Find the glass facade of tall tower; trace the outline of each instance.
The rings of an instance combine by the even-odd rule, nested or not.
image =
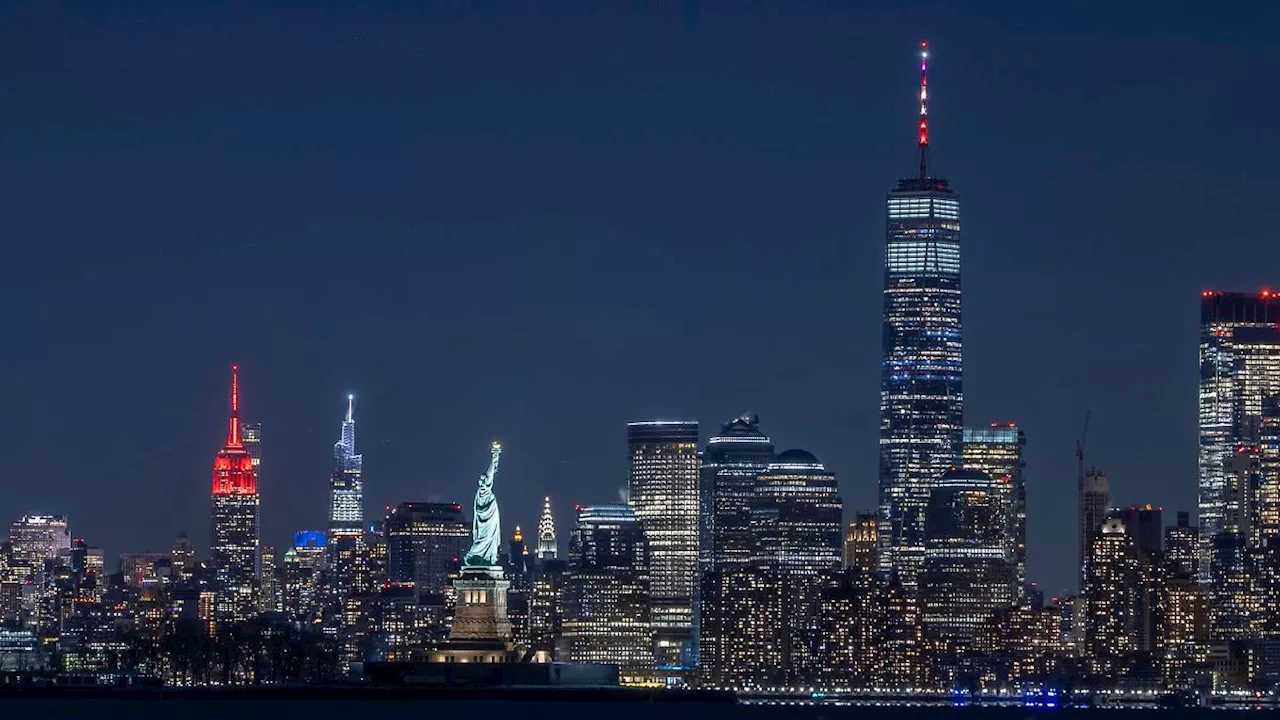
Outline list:
[[[576,526],[570,534],[569,565],[563,581],[564,608],[561,635],[570,662],[617,664],[624,683],[643,682],[654,664],[649,595],[649,558],[641,525],[632,508],[626,505],[594,505],[580,509]]]
[[[1260,441],[1264,399],[1280,393],[1280,294],[1268,292],[1254,294],[1205,291],[1201,298],[1200,337],[1199,426],[1199,543],[1198,572],[1201,583],[1209,583],[1214,539],[1231,521],[1233,458],[1239,448],[1258,448]]]
[[[963,467],[979,469],[987,473],[1008,496],[1005,501],[1008,513],[1006,542],[1010,544],[1015,570],[1017,587],[1019,591],[1027,585],[1026,564],[1027,509],[1023,470],[1025,466],[1022,449],[1025,444],[1025,433],[1013,423],[992,423],[986,428],[964,428]]]
[[[958,461],[961,452],[963,427],[960,245],[959,202],[945,180],[926,176],[901,180],[887,200],[887,242],[885,260],[879,492],[881,570],[895,574],[907,589],[914,590],[924,554],[924,514],[933,482]]]
[[[348,396],[348,411],[341,426],[340,439],[334,446],[334,468],[331,474],[329,532],[331,540],[346,537],[359,539],[362,535],[364,522],[363,506],[362,455],[355,453],[355,423],[353,417],[353,396]]]
[[[1004,484],[977,469],[956,469],[948,472],[934,484],[927,511],[926,555],[920,579],[923,622],[928,636],[962,646],[973,639],[982,626],[1001,610],[1008,608],[1015,598],[1015,572],[1013,552],[1008,536],[1008,502],[1011,496]]]
[[[629,422],[627,430],[630,464],[629,498],[644,530],[650,559],[651,615],[654,628],[655,661],[659,669],[691,669],[696,664],[696,654],[693,611],[698,571],[699,509],[698,423],[682,421]]]
[[[723,425],[720,434],[709,439],[702,458],[700,487],[701,499],[700,558],[702,570],[744,566],[750,562],[755,545],[751,525],[751,508],[755,494],[757,478],[766,471],[774,456],[774,445],[760,430],[758,416],[744,415]]]

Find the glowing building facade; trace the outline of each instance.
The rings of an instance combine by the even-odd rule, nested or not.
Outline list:
[[[793,449],[779,454],[757,478],[752,509],[751,528],[756,540],[755,565],[794,574],[808,576],[839,569],[842,565],[843,545],[842,501],[838,493],[836,479],[815,456],[803,450]]]
[[[259,499],[255,464],[242,439],[239,412],[238,365],[232,365],[231,412],[225,444],[215,457],[212,484],[212,523],[211,562],[216,582],[215,615],[219,620],[244,621],[254,615],[258,607],[257,597],[259,546]]]
[[[1239,448],[1257,448],[1262,424],[1264,399],[1280,393],[1280,295],[1266,291],[1257,294],[1205,291],[1201,298],[1200,330],[1199,429],[1199,578],[1202,583],[1210,583],[1210,565],[1214,556],[1228,551],[1226,540],[1214,540],[1234,519],[1236,511],[1231,507],[1240,495],[1233,490],[1233,458]]]
[[[699,527],[699,490],[698,423],[683,421],[629,422],[627,431],[630,460],[629,498],[645,532],[650,560],[651,615],[654,628],[655,658],[659,669],[692,669],[696,661],[693,607],[697,580]]]
[[[546,496],[538,525],[538,532],[537,559],[555,559],[558,555],[558,544],[555,529],[555,525],[549,498]]]
[[[341,427],[340,439],[334,446],[334,467],[331,477],[329,519],[329,536],[331,540],[346,537],[358,539],[362,537],[364,521],[363,504],[362,455],[355,452],[355,424],[353,416],[354,395],[348,395],[348,406],[346,415]]]
[[[907,589],[913,591],[924,557],[924,515],[933,482],[957,462],[961,451],[963,423],[961,312],[960,206],[947,181],[930,174],[927,165],[928,135],[927,110],[927,49],[922,42],[919,133],[919,176],[903,179],[887,198],[887,235],[885,263],[881,399],[879,494],[881,570],[895,574]]]
[[[751,508],[754,501],[757,478],[766,471],[774,455],[774,447],[769,438],[760,432],[758,416],[745,414],[723,425],[719,434],[709,439],[703,454],[700,472],[700,563],[703,570],[744,566],[751,561],[755,542],[751,527]]]
[[[1008,511],[1006,505],[1010,495],[1002,484],[980,470],[954,469],[946,473],[934,484],[927,510],[926,551],[920,586],[923,625],[928,636],[953,643],[957,647],[965,647],[991,617],[1010,607],[1017,596],[1015,590],[1016,574],[1012,545],[1008,540]]]
[[[1006,538],[1014,564],[1016,585],[1019,591],[1027,584],[1026,565],[1027,512],[1025,484],[1023,474],[1025,466],[1022,449],[1025,445],[1025,433],[1013,423],[992,423],[986,428],[965,428],[962,456],[964,467],[982,470],[1007,494],[1004,502],[1007,512]]]
[[[392,583],[413,584],[420,599],[429,596],[436,597],[441,604],[451,575],[460,569],[463,556],[471,542],[471,528],[459,503],[434,503],[406,502],[398,504],[388,515],[384,523],[387,551],[388,578]]]
[[[877,539],[878,517],[875,512],[858,512],[853,520],[848,525],[844,542],[844,569],[855,569],[864,574],[871,575],[877,571]]]
[[[570,662],[617,664],[624,683],[644,682],[654,667],[654,659],[649,597],[649,559],[642,527],[634,511],[628,505],[596,505],[580,508],[577,525],[570,535],[569,565],[563,580],[564,606],[560,634]]]

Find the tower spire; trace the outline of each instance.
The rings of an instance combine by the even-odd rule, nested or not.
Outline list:
[[[346,422],[353,422],[353,410],[354,394],[349,393],[348,398],[348,409],[346,417]]]
[[[927,168],[928,132],[927,99],[927,87],[928,45],[927,40],[921,40],[920,45],[920,64],[921,74],[919,96],[920,105],[918,131],[919,160],[920,170],[920,179],[924,181],[928,176]]]
[[[227,443],[228,446],[241,446],[239,411],[238,374],[238,364],[233,364],[231,368],[232,372],[231,393],[231,410]]]

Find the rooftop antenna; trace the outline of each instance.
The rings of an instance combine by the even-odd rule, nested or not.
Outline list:
[[[927,101],[927,85],[928,45],[927,40],[921,40],[920,45],[920,67],[921,73],[919,99],[920,103],[918,134],[920,173],[920,179],[924,181],[928,176],[927,168],[928,132]]]

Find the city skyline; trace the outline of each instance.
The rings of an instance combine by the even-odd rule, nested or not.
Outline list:
[[[179,529],[205,547],[208,463],[226,423],[223,373],[231,361],[244,364],[248,421],[262,423],[262,537],[279,548],[294,530],[325,526],[334,426],[348,391],[358,394],[367,515],[397,501],[467,501],[475,443],[501,436],[509,454],[504,489],[510,526],[534,527],[544,496],[559,508],[612,501],[626,484],[625,423],[642,419],[696,419],[706,432],[751,409],[779,447],[809,449],[836,474],[847,512],[875,507],[876,376],[884,185],[913,169],[911,44],[926,35],[937,54],[939,164],[965,195],[965,403],[970,425],[1012,420],[1027,431],[1028,576],[1050,593],[1075,584],[1074,518],[1056,518],[1053,507],[1075,507],[1075,441],[1085,411],[1093,410],[1088,460],[1109,475],[1113,504],[1150,503],[1196,511],[1194,300],[1203,289],[1254,291],[1266,286],[1275,251],[1249,236],[1267,196],[1247,177],[1276,153],[1275,139],[1254,129],[1249,89],[1270,50],[1245,39],[1231,51],[1216,37],[1180,37],[1192,17],[1137,18],[1122,8],[1082,60],[1056,25],[1033,13],[989,28],[984,11],[942,22],[916,7],[899,18],[792,9],[769,25],[743,15],[746,33],[778,38],[778,48],[748,40],[712,14],[691,25],[651,19],[632,36],[606,35],[643,60],[613,60],[566,81],[567,55],[536,56],[524,70],[500,60],[406,94],[402,74],[428,67],[484,34],[475,18],[432,18],[460,32],[446,51],[369,17],[322,20],[294,49],[331,51],[367,84],[335,72],[353,107],[325,99],[334,88],[292,88],[264,112],[240,108],[228,86],[174,84],[172,72],[207,79],[208,65],[239,47],[246,58],[225,71],[242,80],[253,61],[272,79],[292,68],[260,34],[170,36],[112,58],[54,103],[41,102],[43,83],[68,80],[63,69],[32,70],[15,81],[16,114],[4,144],[19,178],[4,234],[25,239],[13,260],[28,269],[0,290],[19,316],[0,373],[14,386],[0,431],[14,442],[13,485],[0,500],[3,514],[66,513],[76,533],[116,554],[166,549]],[[35,15],[6,45],[13,54],[65,49],[71,69],[94,64],[113,41],[98,36],[73,47]],[[1150,321],[1121,329],[1112,311],[1161,298]],[[1117,68],[1145,66],[1159,56],[1162,70],[1140,94]],[[238,347],[210,349],[207,336],[229,318],[239,321]],[[655,36],[675,41],[668,61],[643,50]],[[736,342],[775,337],[740,364]],[[496,119],[530,105],[520,133]],[[241,91],[261,100],[277,84],[257,80]],[[176,88],[163,103],[138,97],[155,86]],[[1166,80],[1202,93],[1189,108]],[[715,64],[716,53],[743,59],[741,71]],[[1097,20],[1084,13],[1061,21],[1078,30]],[[519,40],[499,58],[534,54]],[[689,347],[683,367],[662,349]],[[150,63],[153,53],[172,54],[169,68]],[[1145,126],[1140,141],[1117,129]],[[1219,252],[1249,263],[1213,263]],[[600,47],[574,35],[579,52]],[[1249,153],[1219,152],[1247,142]]]

